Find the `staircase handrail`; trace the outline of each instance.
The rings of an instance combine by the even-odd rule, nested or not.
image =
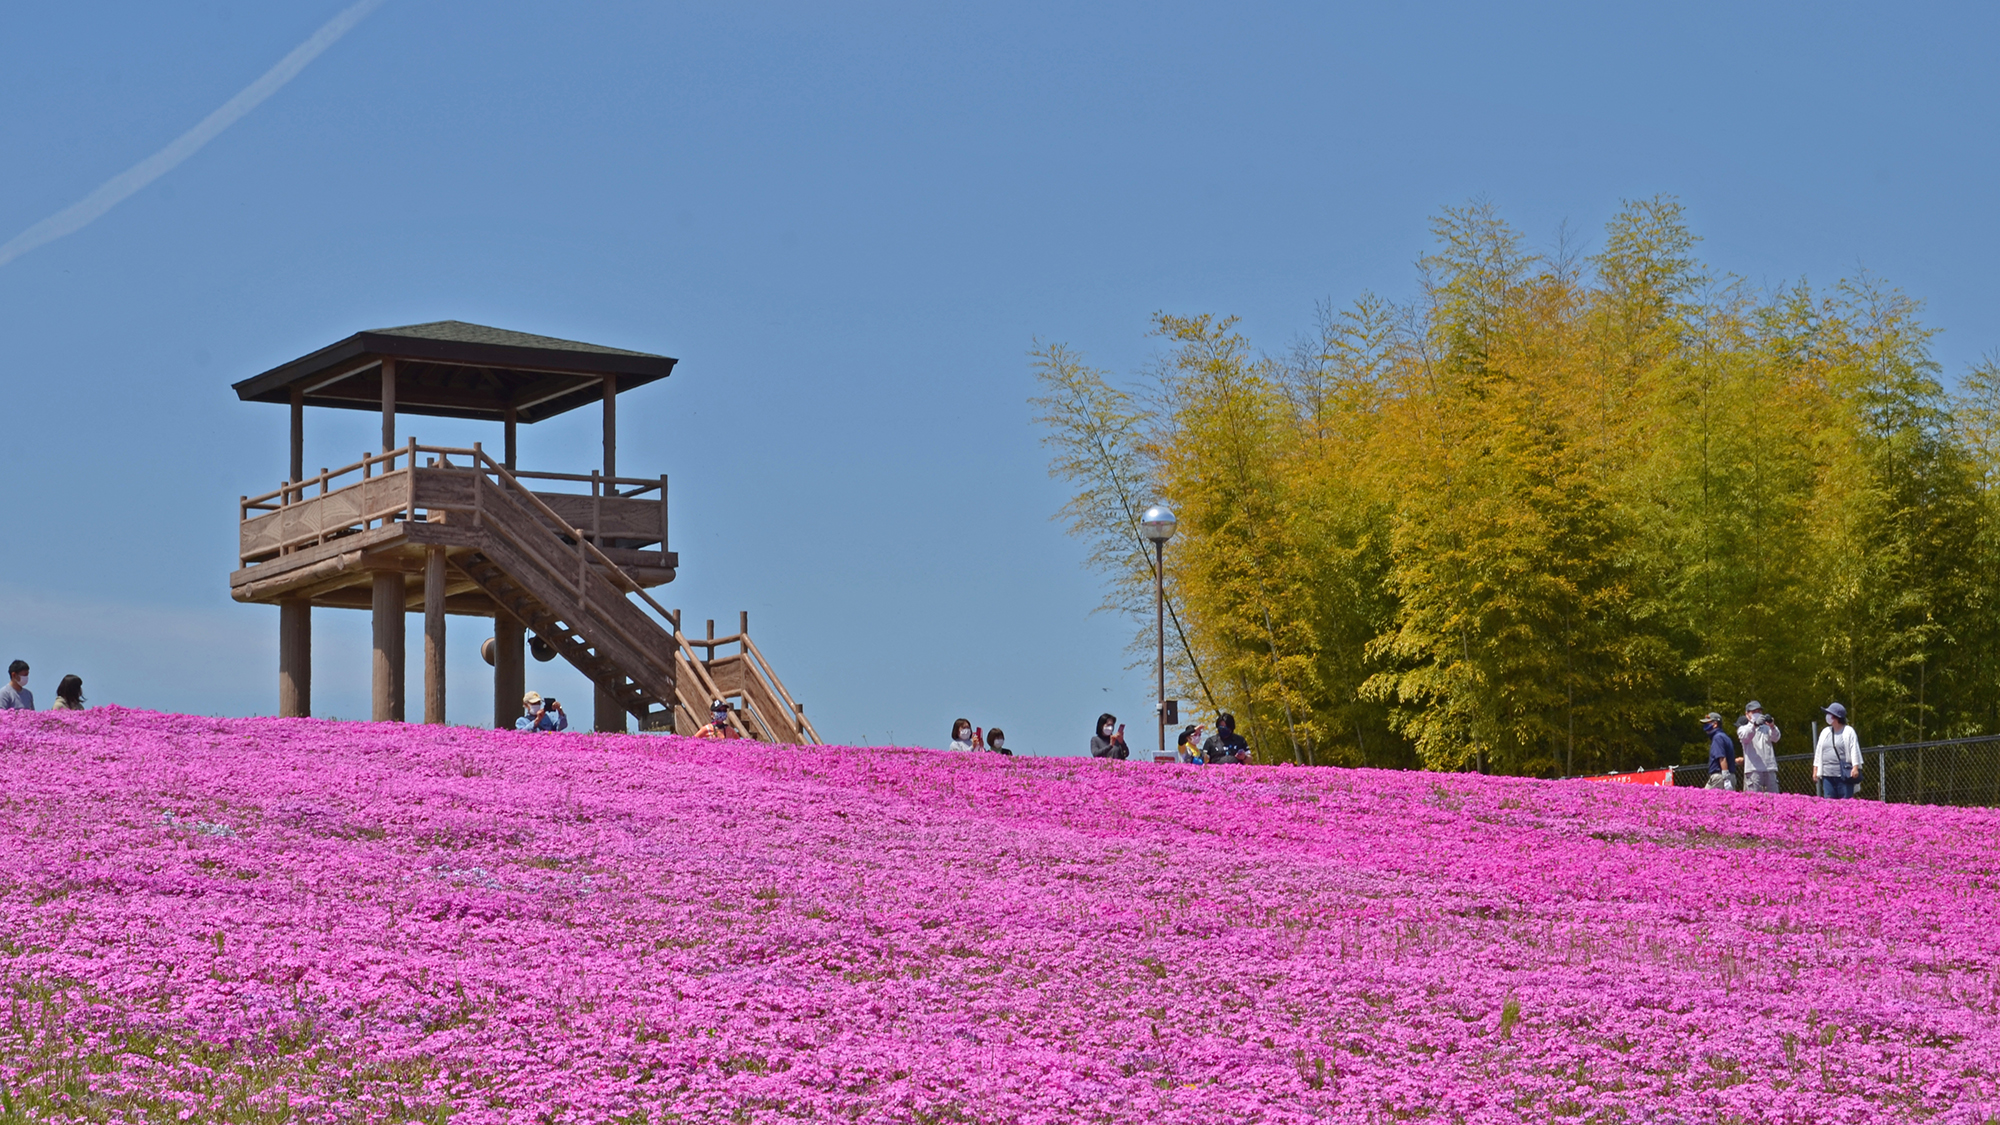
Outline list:
[[[672,634],[678,643],[683,664],[693,672],[708,700],[723,699],[723,693],[708,672],[703,662],[693,654],[693,646],[689,644],[676,623],[672,630]],[[740,733],[747,737],[752,737],[737,712],[733,710],[728,713],[730,724]],[[701,712],[691,706],[690,711],[697,715]]]
[[[787,720],[794,729],[795,733],[802,737],[810,734],[810,742],[817,744],[818,738],[803,714],[803,710],[790,695],[770,664],[746,632],[742,637],[744,652],[753,658],[751,666],[768,684],[787,708]]]
[[[669,624],[668,632],[692,658],[692,649],[682,636],[674,616],[662,606],[618,565],[587,539],[581,529],[573,526],[557,514],[532,491],[524,487],[512,473],[485,453],[476,442],[471,455],[495,475],[496,479],[527,498],[532,507],[557,527],[566,529],[577,542],[580,554],[585,554],[617,576],[627,588],[624,593],[635,593]],[[709,691],[711,699],[721,697],[713,681],[700,666],[699,662],[691,659],[704,688]],[[733,711],[730,716],[732,725],[748,738],[748,733]],[[634,645],[635,649],[645,653],[643,646]]]
[[[588,613],[590,603],[588,598],[562,567],[554,566],[542,553],[547,544],[524,542],[506,518],[495,518],[488,525],[522,551],[565,591],[577,597],[579,607]],[[599,619],[623,644],[660,674],[670,676],[676,674],[676,667],[655,655],[651,647],[615,620],[600,614]],[[495,494],[503,501],[520,511],[519,502],[503,492]],[[560,542],[555,533],[542,529],[546,539]],[[483,514],[496,515],[505,509],[485,509]],[[590,573],[586,570],[586,582]]]

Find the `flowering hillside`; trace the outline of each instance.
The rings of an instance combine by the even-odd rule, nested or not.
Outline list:
[[[630,736],[547,736],[301,720],[214,720],[106,709],[77,715],[0,713],[0,969],[12,998],[0,1036],[0,1120],[1155,1122],[1328,1121],[1991,1122],[2000,1106],[2000,814],[1466,776],[1005,759],[917,750],[777,747]]]

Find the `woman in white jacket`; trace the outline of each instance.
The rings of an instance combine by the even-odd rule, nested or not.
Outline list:
[[[1842,704],[1835,702],[1824,708],[1828,726],[1819,732],[1813,759],[1813,774],[1821,797],[1832,799],[1852,798],[1860,775],[1862,758],[1858,734],[1847,722],[1847,712]]]

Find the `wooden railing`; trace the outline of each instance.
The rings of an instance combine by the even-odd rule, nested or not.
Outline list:
[[[691,653],[694,648],[706,649],[707,654],[699,663],[716,662],[715,649],[729,645],[739,645],[739,653],[719,659],[730,661],[739,660],[747,673],[743,690],[725,692],[720,694],[740,694],[751,707],[753,715],[771,737],[816,744],[819,740],[801,705],[795,701],[747,631],[747,613],[737,634],[720,637],[688,638],[676,628],[681,642]],[[757,706],[757,695],[765,696],[768,707]],[[781,715],[765,715],[765,710],[778,711]]]
[[[538,492],[566,509],[553,520],[557,528],[582,529],[591,540],[614,546],[657,542],[660,553],[668,551],[668,478],[608,477],[600,473],[578,474],[505,470],[476,446],[469,448],[421,446],[412,439],[407,446],[378,454],[364,454],[356,462],[298,481],[287,481],[268,493],[239,498],[239,520],[244,527],[238,565],[246,566],[395,522],[425,519],[429,511],[463,509],[452,496],[424,488],[421,480],[434,472],[481,473],[507,472],[515,480],[588,485],[588,492]],[[259,534],[265,521],[273,521],[274,534]]]
[[[549,607],[573,626],[589,620],[604,641],[626,651],[615,658],[629,676],[638,671],[674,683],[671,702],[699,720],[712,700],[740,695],[749,708],[730,712],[730,726],[741,736],[818,743],[817,733],[745,629],[730,637],[689,638],[682,629],[680,612],[666,609],[600,546],[600,541],[634,537],[629,526],[614,527],[604,519],[603,502],[633,501],[657,490],[659,510],[658,543],[663,557],[667,548],[667,479],[515,471],[493,460],[477,442],[470,448],[423,446],[412,440],[404,447],[379,454],[363,454],[357,462],[299,481],[286,481],[270,493],[239,498],[239,519],[244,524],[298,512],[300,522],[241,558],[244,565],[398,522],[465,519],[499,537],[568,604]],[[740,644],[740,653],[724,658],[745,670],[741,690],[723,690],[708,667],[718,646]],[[542,493],[523,481],[589,484],[588,495]],[[589,504],[592,518],[584,522],[550,503]],[[633,594],[654,617],[628,599]]]
[[[673,676],[675,688],[671,702],[699,716],[710,701],[723,695],[680,631],[680,613],[666,609],[606,555],[578,528],[570,527],[565,537],[575,545],[578,560],[576,581],[570,588],[577,600],[578,616],[592,616],[590,588],[592,576],[616,577],[620,596],[608,599],[601,593],[595,603],[600,617],[653,668]],[[484,520],[486,489],[494,486],[505,497],[509,489],[515,495],[507,498],[537,510],[542,519],[563,527],[562,518],[535,492],[521,484],[518,475],[494,463],[476,443],[470,453],[476,465],[483,467],[474,484],[474,518],[477,523]],[[623,595],[634,594],[660,618],[657,623],[639,613],[643,626],[621,625],[607,617],[617,615],[617,606],[637,612]],[[659,655],[655,646],[640,643],[631,633],[654,629],[676,645],[671,656]],[[547,539],[536,545],[531,535],[521,535],[516,547],[539,556],[544,564],[550,563]],[[735,712],[730,713],[731,726],[743,737],[754,737]],[[568,584],[559,565],[550,565],[546,572],[557,580]],[[488,473],[495,479],[493,486],[484,485]],[[661,663],[663,659],[676,664],[670,670]]]

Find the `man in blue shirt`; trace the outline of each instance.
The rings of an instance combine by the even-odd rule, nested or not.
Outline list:
[[[568,729],[568,720],[558,701],[552,699],[545,702],[538,692],[529,691],[523,698],[524,716],[516,721],[516,730],[535,732],[559,732]]]
[[[1722,717],[1717,713],[1711,712],[1703,717],[1703,730],[1710,738],[1708,788],[1735,791],[1735,760],[1737,756],[1737,747],[1733,736],[1723,726]]]

